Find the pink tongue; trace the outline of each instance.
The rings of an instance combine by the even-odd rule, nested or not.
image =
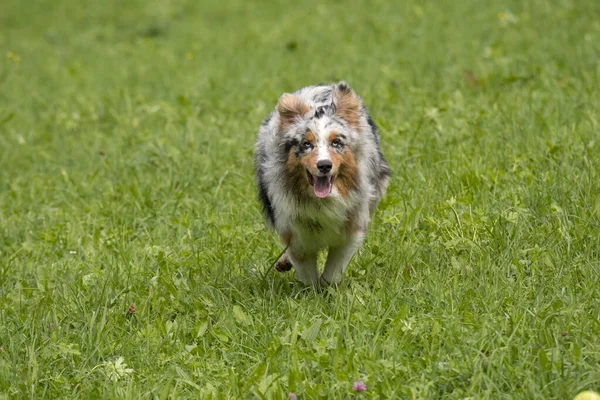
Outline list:
[[[320,198],[324,198],[328,196],[331,190],[331,182],[329,177],[315,177],[314,187],[313,187],[315,195]]]

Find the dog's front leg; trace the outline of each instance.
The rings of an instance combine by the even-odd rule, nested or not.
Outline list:
[[[356,232],[347,243],[336,247],[330,247],[324,271],[321,277],[320,282],[321,286],[338,285],[341,281],[343,273],[356,251],[364,239],[364,233],[360,232]]]
[[[313,254],[300,251],[290,248],[287,253],[292,264],[296,272],[299,281],[306,285],[318,286],[319,282],[317,263],[317,253]]]

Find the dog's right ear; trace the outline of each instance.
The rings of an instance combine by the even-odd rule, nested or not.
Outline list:
[[[286,130],[294,123],[296,119],[301,117],[309,111],[309,107],[299,96],[287,93],[285,93],[280,97],[277,107],[280,119],[280,130],[282,131]]]

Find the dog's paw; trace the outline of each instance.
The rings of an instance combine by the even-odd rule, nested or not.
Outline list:
[[[326,290],[329,288],[336,290],[340,285],[341,284],[340,280],[335,280],[331,282],[328,281],[324,276],[325,275],[321,275],[319,281],[319,286],[321,290]]]
[[[277,262],[276,261],[275,267],[276,271],[281,272],[286,272],[292,269],[292,265],[287,255],[288,254],[283,254]]]

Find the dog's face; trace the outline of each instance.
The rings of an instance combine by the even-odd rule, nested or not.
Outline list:
[[[323,121],[311,121],[298,146],[288,153],[288,161],[289,169],[297,173],[298,167],[302,166],[308,183],[311,187],[314,195],[320,198],[325,198],[331,193],[334,183],[341,193],[345,194],[352,188],[348,186],[348,174],[355,175],[356,163],[350,140],[352,136],[345,127],[323,118]]]
[[[285,146],[286,168],[295,190],[321,198],[329,196],[335,187],[340,195],[345,196],[357,186],[357,166],[355,152],[358,140],[357,130],[360,108],[359,100],[352,90],[345,84],[339,84],[334,90],[332,107],[318,109],[311,113],[301,99],[293,95],[283,95],[278,105]]]

